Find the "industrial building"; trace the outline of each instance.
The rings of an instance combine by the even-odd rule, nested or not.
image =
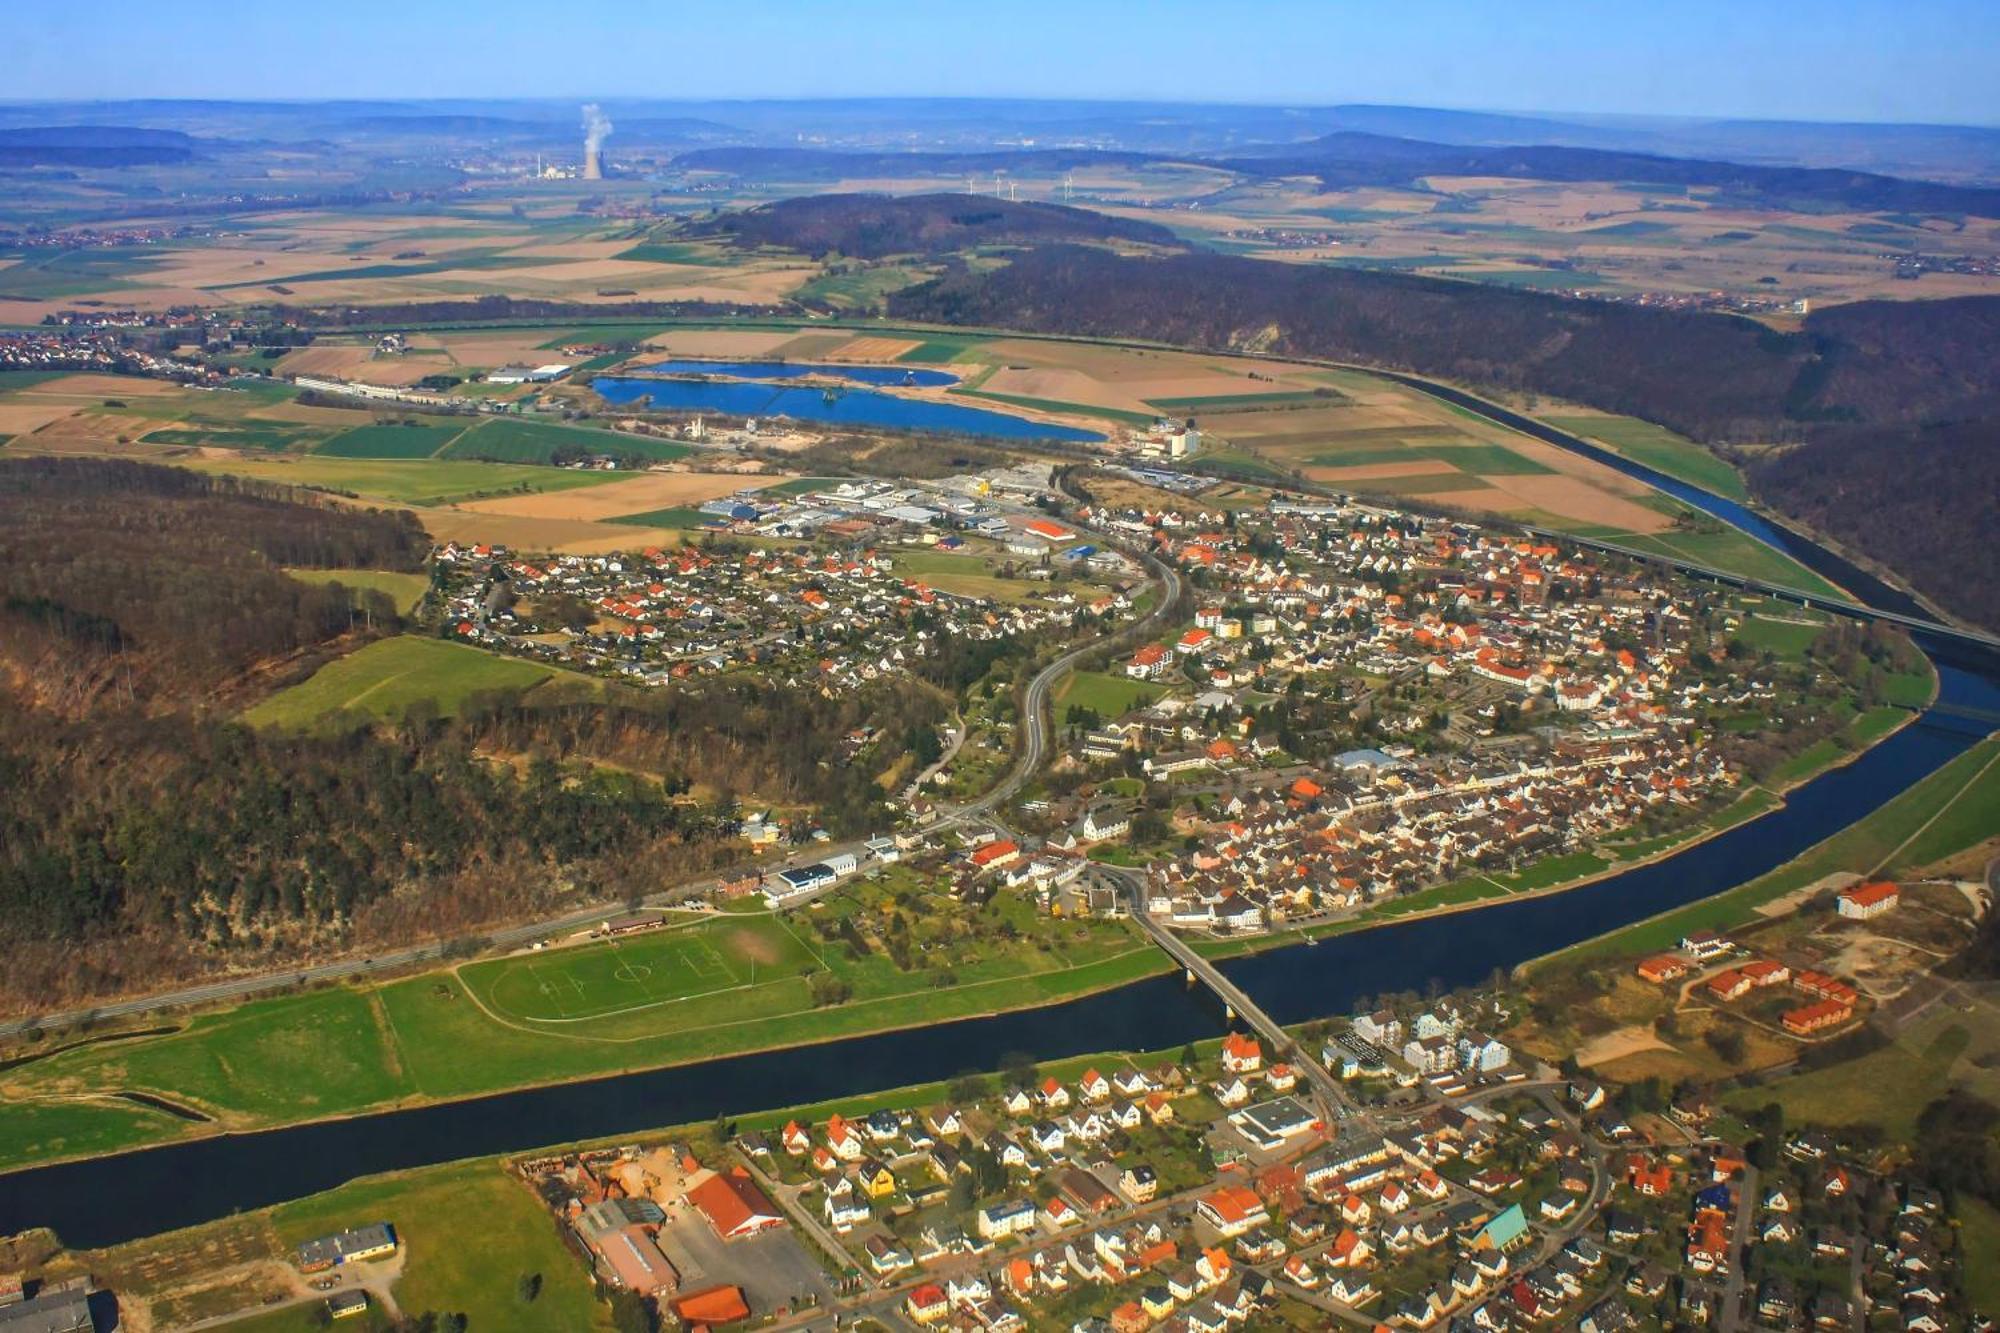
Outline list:
[[[296,1264],[302,1273],[318,1272],[348,1263],[386,1257],[395,1254],[398,1244],[394,1229],[389,1223],[381,1222],[307,1241],[299,1246]]]
[[[44,1283],[32,1298],[20,1299],[21,1285],[16,1281],[7,1291],[8,1300],[0,1304],[0,1333],[94,1333],[98,1326],[90,1309],[90,1284],[88,1279],[79,1278],[60,1283]]]

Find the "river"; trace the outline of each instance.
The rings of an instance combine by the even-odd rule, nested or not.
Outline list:
[[[78,1249],[119,1243],[319,1192],[363,1175],[588,1138],[612,1137],[767,1108],[855,1095],[975,1069],[993,1070],[1014,1050],[1046,1059],[1120,1049],[1160,1049],[1219,1033],[1223,1017],[1216,1001],[1169,975],[1050,1007],[468,1100],[260,1132],[213,1137],[0,1175],[0,1236],[45,1224]],[[1792,791],[1783,807],[1681,852],[1566,892],[1390,925],[1231,960],[1224,969],[1278,1020],[1289,1023],[1346,1012],[1357,1000],[1388,990],[1476,984],[1493,973],[1761,876],[1872,811],[1971,746],[1985,728],[1951,711],[2000,712],[2000,658],[1983,650],[1917,635],[1940,672],[1939,705],[1856,760]],[[1902,610],[1909,598],[1793,533],[1787,551],[1867,601]],[[1676,483],[1706,508],[1728,503]]]

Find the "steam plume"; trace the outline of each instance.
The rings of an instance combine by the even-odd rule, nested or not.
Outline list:
[[[585,151],[593,155],[599,152],[603,141],[613,129],[612,123],[602,112],[599,106],[593,103],[582,106],[582,120],[586,135]]]

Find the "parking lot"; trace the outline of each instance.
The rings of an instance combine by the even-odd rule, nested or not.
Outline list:
[[[669,1208],[667,1220],[659,1232],[658,1243],[679,1274],[683,1293],[721,1284],[741,1286],[751,1310],[760,1315],[810,1294],[829,1300],[834,1292],[818,1262],[789,1227],[724,1243],[699,1212],[681,1203]]]

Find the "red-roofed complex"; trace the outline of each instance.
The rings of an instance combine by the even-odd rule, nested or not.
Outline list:
[[[1879,881],[1857,885],[1841,891],[1837,897],[1837,911],[1840,916],[1848,919],[1865,920],[1893,910],[1901,900],[1899,886],[1892,882]]]
[[[778,1208],[749,1177],[741,1167],[725,1174],[720,1172],[687,1194],[687,1198],[708,1220],[719,1236],[726,1240],[752,1235],[784,1225],[783,1215]]]

